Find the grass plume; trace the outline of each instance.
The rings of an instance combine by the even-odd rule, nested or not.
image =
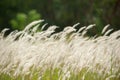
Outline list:
[[[88,29],[93,28],[91,27],[95,26],[94,24],[87,27],[83,27],[78,30],[78,32],[76,32],[75,26],[79,25],[77,24],[72,27],[66,27],[63,31],[58,33],[52,34],[57,27],[58,26],[52,26],[47,29],[47,30],[39,32],[36,31],[38,27],[38,24],[44,20],[38,20],[40,21],[35,21],[28,25],[24,30],[20,31],[15,31],[11,32],[8,36],[4,37],[5,32],[7,29],[3,30],[0,34],[0,80],[120,80],[120,30],[114,32],[108,36],[107,35],[109,31],[108,29],[108,32],[105,28],[102,33],[103,35],[98,37],[94,37],[88,38],[90,37],[84,37]],[[45,27],[46,23],[45,25],[41,28]]]

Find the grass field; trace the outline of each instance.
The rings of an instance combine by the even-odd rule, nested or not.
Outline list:
[[[12,32],[7,36],[5,37],[4,35],[7,30],[8,29],[4,29],[0,34],[0,80],[120,80],[120,30],[111,33],[112,29],[108,29],[108,25],[106,26],[105,27],[101,33],[101,36],[95,37],[87,37],[86,34],[88,30],[95,26],[96,25],[89,25],[88,27],[84,27],[80,28],[77,32],[75,28],[78,24],[75,25],[71,27],[69,26],[67,27],[61,32],[51,35],[57,27],[58,26],[52,26],[47,29],[47,30],[39,32],[37,31],[38,25],[43,21],[41,20],[37,21],[35,21],[29,24],[25,29],[21,31],[17,31],[17,30]],[[44,28],[46,24],[42,26],[42,30]]]

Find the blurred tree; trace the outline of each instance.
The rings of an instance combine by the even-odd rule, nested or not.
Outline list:
[[[95,23],[97,26],[93,28],[92,32],[90,32],[92,36],[92,34],[96,34],[96,33],[100,34],[101,31],[105,25],[109,24],[113,27],[110,28],[113,28],[117,30],[120,29],[120,22],[119,24],[120,18],[120,0],[100,0],[102,1],[96,0],[60,0],[24,0],[1,0],[0,3],[0,26],[1,30],[3,27],[1,27],[2,26],[6,27],[7,26],[13,26],[9,24],[9,21],[17,16],[14,15],[18,15],[19,12],[26,13],[31,10],[34,9],[39,13],[41,14],[41,18],[43,19],[51,25],[51,24],[55,24],[61,27],[56,31],[59,31],[63,29],[65,27],[63,26],[72,25],[78,22],[82,23],[79,25],[81,26],[87,25]],[[22,14],[22,16],[26,17],[26,14]],[[76,28],[80,28],[79,26]]]
[[[20,30],[24,29],[25,26],[31,22],[35,20],[41,19],[40,18],[40,14],[37,13],[36,10],[32,10],[27,13],[28,14],[22,13],[18,13],[16,16],[16,18],[12,19],[10,22],[13,28],[13,29],[17,29]]]
[[[30,5],[32,0],[24,0],[26,1],[22,0],[1,0],[0,3],[0,30],[4,28],[5,27],[13,29],[12,28],[10,24],[10,21],[11,19],[17,17],[15,15],[19,12],[28,12],[26,11],[31,10]]]

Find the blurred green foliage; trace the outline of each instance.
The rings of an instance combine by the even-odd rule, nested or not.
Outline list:
[[[28,15],[29,11],[34,10],[32,9],[36,10],[37,13],[38,11],[37,15],[35,14],[36,17],[39,13],[41,15],[40,18],[41,19],[45,19],[45,21],[51,25],[52,24],[54,24],[60,26],[57,31],[63,30],[62,29],[66,26],[71,25],[71,26],[78,22],[82,23],[79,25],[82,26],[86,25],[86,26],[90,24],[96,24],[97,26],[92,29],[92,33],[91,31],[90,34],[94,34],[98,33],[99,34],[105,25],[110,24],[111,26],[111,28],[113,28],[116,30],[120,29],[120,0],[83,0],[46,0],[1,0],[0,3],[0,30],[4,28],[4,27],[8,27],[12,29],[15,29],[15,25],[17,27],[18,23],[19,24],[21,28],[19,29],[22,29],[22,25],[23,26],[30,21],[26,22],[26,17],[28,18]],[[17,17],[19,17],[21,16],[22,21],[24,21],[25,19],[25,22],[23,22],[20,21],[20,23]],[[79,26],[76,28],[80,28]],[[14,19],[13,20],[13,21],[10,20]],[[33,20],[35,19],[30,19]]]
[[[40,18],[40,14],[35,11],[37,10],[32,10],[27,13],[28,14],[22,13],[18,13],[15,18],[10,21],[11,25],[13,28],[13,29],[17,29],[20,30],[24,29],[25,26],[31,22],[35,20],[41,19]]]

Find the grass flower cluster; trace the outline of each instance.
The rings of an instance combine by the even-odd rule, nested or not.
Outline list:
[[[29,24],[24,30],[20,31],[14,30],[16,31],[11,32],[8,36],[4,37],[4,35],[7,30],[8,29],[4,29],[0,34],[0,80],[120,80],[120,30],[114,32],[110,34],[109,33],[113,30],[107,30],[108,26],[108,25],[104,28],[102,32],[102,36],[96,37],[87,37],[85,36],[88,30],[94,26],[96,25],[89,25],[88,27],[84,27],[80,28],[77,32],[75,28],[78,24],[75,25],[71,27],[70,26],[66,27],[63,31],[58,33],[52,34],[57,27],[58,26],[52,26],[47,29],[47,30],[39,32],[37,31],[39,24],[43,21],[41,20],[38,21],[35,21]],[[46,26],[46,25],[47,24],[43,25],[42,29]]]

